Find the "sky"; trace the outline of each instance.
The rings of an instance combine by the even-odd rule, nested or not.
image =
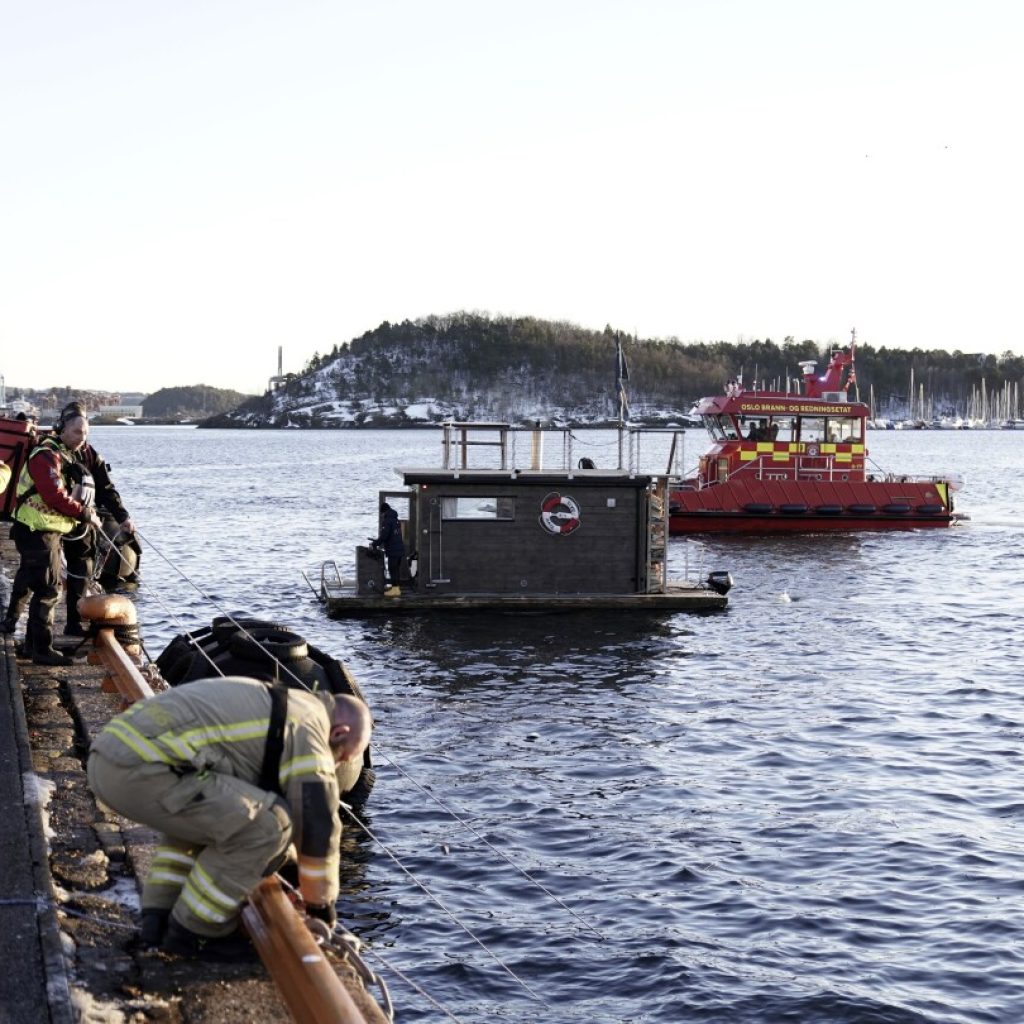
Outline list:
[[[381,324],[462,310],[550,319],[685,342],[766,338],[846,342],[851,332],[870,345],[1023,354],[1024,208],[1024,4],[1014,0],[527,0],[288,0],[0,0],[0,371],[9,386],[145,391],[201,383],[259,394],[276,371],[280,345],[285,372]]]

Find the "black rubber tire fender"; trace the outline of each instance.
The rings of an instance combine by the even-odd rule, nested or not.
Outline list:
[[[210,627],[204,627],[191,633],[185,633],[175,636],[167,645],[155,661],[157,668],[166,679],[166,671],[180,659],[182,655],[194,651],[197,644],[202,644],[211,637],[212,631]]]
[[[289,631],[289,627],[285,624],[259,618],[241,612],[228,616],[217,616],[212,620],[211,629],[216,639],[226,647],[230,638],[243,630],[250,632],[258,628],[266,628],[283,631]]]
[[[309,646],[303,637],[286,629],[274,626],[247,626],[248,633],[236,632],[228,641],[228,651],[235,657],[254,662],[278,661],[285,664],[306,659],[309,655]]]

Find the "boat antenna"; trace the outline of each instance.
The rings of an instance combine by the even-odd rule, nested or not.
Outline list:
[[[859,386],[856,376],[855,369],[856,328],[851,328],[851,344],[850,349],[851,357],[850,368],[847,383],[847,391],[851,385],[854,387],[855,400],[860,403]]]

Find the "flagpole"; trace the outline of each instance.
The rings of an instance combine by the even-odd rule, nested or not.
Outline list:
[[[855,367],[856,328],[851,329],[851,354],[850,375],[854,384],[855,394],[855,398],[858,403],[860,402],[859,387],[859,383],[856,378]]]
[[[628,379],[628,366],[622,351],[620,334],[616,331],[615,338],[616,366],[616,390],[618,398],[618,464],[620,469],[624,469],[623,456],[623,448],[624,436],[629,414],[628,403],[626,395],[624,382]]]

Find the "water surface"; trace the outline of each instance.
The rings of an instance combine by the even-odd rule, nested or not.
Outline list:
[[[670,541],[672,567],[728,568],[736,582],[728,612],[716,615],[567,615],[531,618],[489,616],[331,622],[300,575],[333,558],[350,571],[356,546],[376,530],[376,492],[400,485],[395,466],[435,465],[441,448],[434,432],[223,432],[170,428],[95,428],[94,435],[147,542],[139,604],[144,636],[153,655],[175,634],[230,609],[281,619],[347,662],[360,679],[377,718],[378,784],[365,815],[377,842],[348,829],[341,913],[363,940],[462,1021],[639,1022],[1012,1022],[1024,1020],[1022,797],[1024,505],[1024,431],[872,433],[868,445],[883,470],[961,473],[968,478],[959,506],[973,521],[959,528],[905,533]],[[401,1022],[446,1020],[427,1000],[390,975]],[[604,465],[615,457],[609,434],[579,434]],[[700,432],[688,432],[691,462],[704,446]]]

